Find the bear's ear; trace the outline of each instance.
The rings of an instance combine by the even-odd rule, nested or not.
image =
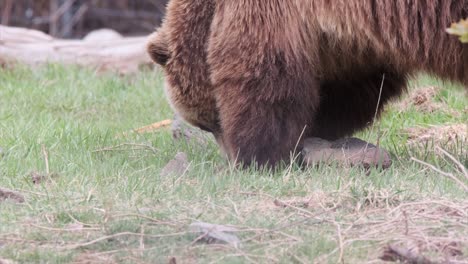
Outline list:
[[[147,51],[153,61],[162,66],[165,66],[170,57],[167,43],[162,32],[155,32],[149,36],[149,39],[147,45]]]

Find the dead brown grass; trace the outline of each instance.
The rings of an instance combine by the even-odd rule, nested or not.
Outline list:
[[[464,263],[467,259],[465,255],[468,251],[468,200],[425,199],[412,202],[391,190],[368,189],[358,196],[347,187],[339,191],[330,193],[320,192],[312,193],[305,197],[289,197],[285,200],[262,193],[240,193],[240,199],[234,201],[230,199],[225,203],[195,202],[182,206],[180,210],[200,211],[209,216],[215,212],[220,225],[227,215],[234,216],[238,223],[235,234],[241,239],[239,248],[217,244],[203,245],[203,251],[224,252],[224,258],[230,256],[240,256],[257,263],[266,261],[278,262],[277,249],[292,253],[292,259],[301,260],[301,256],[294,256],[294,248],[304,243],[304,238],[300,233],[326,232],[336,240],[336,248],[316,259],[316,263],[335,261],[350,263],[357,261],[352,253],[357,247],[367,253],[368,261],[377,261],[381,259],[412,263]],[[126,232],[110,234],[103,232],[107,227],[84,228],[78,232],[71,232],[43,224],[26,224],[22,233],[0,237],[1,242],[29,247],[48,248],[65,252],[79,249],[83,251],[74,258],[74,263],[112,263],[116,262],[115,256],[128,254],[132,262],[145,262],[139,257],[161,245],[145,244],[145,241],[186,237],[191,233],[189,226],[193,219],[169,221],[156,221],[151,217],[139,217],[143,227],[140,233]],[[193,262],[192,255],[201,248],[198,243],[188,242],[177,251],[176,263]],[[45,235],[50,235],[60,238],[64,232],[75,239],[39,241],[25,239],[25,234],[39,230]],[[276,220],[273,228],[259,228],[248,223],[247,219],[256,216]],[[95,252],[94,249],[100,244],[111,240],[120,244],[119,248],[106,252]],[[121,213],[107,216],[114,221],[129,215]],[[266,254],[257,255],[250,253],[249,248],[262,249]],[[133,245],[127,241],[141,241]],[[168,232],[160,233],[162,227]],[[421,262],[413,261],[414,259],[425,260]]]
[[[452,125],[433,126],[427,127],[414,127],[406,129],[405,133],[408,137],[408,142],[407,142],[409,146],[423,146],[429,144],[436,146],[442,146],[446,149],[454,148],[457,144],[466,145],[468,138],[468,124],[454,124]]]
[[[449,105],[444,102],[437,101],[437,96],[442,89],[436,86],[430,86],[426,87],[422,87],[411,91],[409,95],[405,99],[400,102],[396,104],[397,108],[401,111],[406,111],[413,108],[420,112],[429,114],[434,113],[439,111],[447,113],[454,116],[459,116],[462,114],[453,110]]]

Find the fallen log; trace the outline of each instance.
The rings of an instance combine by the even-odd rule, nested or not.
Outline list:
[[[34,65],[46,63],[55,63],[72,64],[95,67],[99,70],[114,70],[123,74],[137,71],[143,65],[152,65],[151,60],[147,54],[145,48],[147,37],[123,37],[114,31],[107,29],[98,30],[90,33],[92,37],[86,37],[82,40],[67,40],[54,38],[42,32],[23,28],[0,26],[0,59],[3,63],[7,62],[16,61],[30,65]]]

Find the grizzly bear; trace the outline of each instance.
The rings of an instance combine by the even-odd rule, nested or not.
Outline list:
[[[254,163],[271,166],[288,159],[292,151],[299,149],[304,138],[317,137],[331,140],[348,136],[368,126],[382,111],[387,102],[404,92],[408,79],[418,72],[426,72],[468,86],[468,45],[462,45],[457,38],[446,34],[445,30],[452,22],[468,17],[468,0],[353,0],[345,1],[311,0],[286,1],[280,0],[170,0],[162,27],[149,38],[148,51],[153,60],[164,67],[167,85],[166,91],[172,106],[186,121],[212,133],[231,160],[247,166]]]

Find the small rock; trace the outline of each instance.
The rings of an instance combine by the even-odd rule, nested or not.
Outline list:
[[[197,237],[198,237],[198,241],[202,241],[209,244],[222,243],[231,245],[236,248],[240,246],[240,241],[238,237],[231,232],[239,231],[232,227],[201,222],[197,222],[193,223],[189,226],[190,231],[196,233]]]
[[[168,162],[162,170],[160,174],[162,176],[177,175],[181,175],[186,171],[189,166],[189,164],[187,156],[184,152],[180,152],[175,155],[175,158]]]
[[[304,160],[307,165],[326,164],[330,164],[336,162],[341,165],[346,167],[355,166],[361,166],[367,169],[373,167],[378,167],[380,166],[385,169],[391,166],[392,162],[389,153],[383,149],[360,139],[356,138],[347,138],[330,141],[319,138],[309,138],[304,141],[304,147],[302,153]]]
[[[3,188],[0,188],[0,202],[2,201],[9,200],[13,201],[17,203],[21,203],[25,202],[25,199],[23,195],[17,192]]]

